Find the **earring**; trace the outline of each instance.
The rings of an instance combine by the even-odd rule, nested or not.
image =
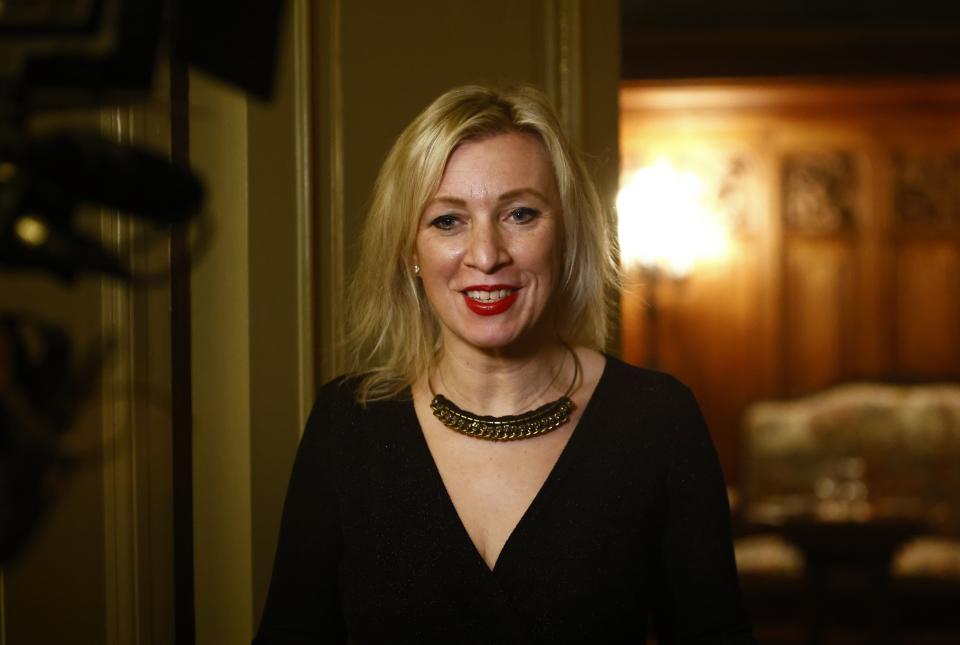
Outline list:
[[[420,266],[415,264],[413,267],[415,275],[419,275],[421,271],[421,270]]]

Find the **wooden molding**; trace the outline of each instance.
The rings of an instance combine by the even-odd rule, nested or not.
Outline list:
[[[169,284],[136,285],[103,278],[100,282],[100,346],[106,361],[101,374],[101,419],[105,573],[106,643],[164,643],[170,639],[173,620],[172,573],[172,519],[169,504],[173,476],[169,450],[172,428],[169,413],[171,367],[170,292]],[[169,235],[125,215],[103,210],[100,216],[101,242],[137,274],[159,274],[167,270]],[[170,115],[154,114],[145,106],[127,106],[100,110],[100,132],[122,144],[145,145],[159,151],[170,150]]]
[[[314,61],[311,12],[316,6],[306,0],[296,0],[292,3],[293,19],[293,93],[296,139],[296,212],[297,234],[297,293],[299,362],[298,369],[300,428],[304,427],[314,399],[316,386],[314,301],[316,292],[315,260],[317,200],[315,128],[314,100],[315,90],[312,65]],[[342,206],[337,213],[342,220]]]
[[[548,94],[558,109],[562,123],[572,141],[581,143],[582,135],[582,12],[580,0],[546,0],[544,7],[544,25],[545,29],[544,52],[546,88]]]
[[[323,383],[343,372],[346,367],[343,351],[345,288],[344,229],[344,158],[341,0],[332,0],[322,9],[317,9],[314,18],[316,42],[327,46],[310,58],[320,62],[312,76],[316,85],[318,123],[311,138],[317,151],[326,151],[322,156],[317,155],[317,194],[322,196],[318,202],[315,246],[316,252],[315,271],[317,320],[316,325],[316,384]]]

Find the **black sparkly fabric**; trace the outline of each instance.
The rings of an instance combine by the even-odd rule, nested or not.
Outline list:
[[[609,357],[600,383],[551,473],[508,540],[491,572],[473,545],[454,508],[422,434],[410,398],[370,404],[365,410],[353,403],[354,380],[337,380],[322,388],[300,445],[287,496],[270,590],[255,645],[337,643],[561,644],[566,643],[645,643],[649,623],[662,643],[731,644],[754,643],[741,601],[733,555],[724,482],[716,454],[695,399],[687,388],[668,375],[636,368]]]

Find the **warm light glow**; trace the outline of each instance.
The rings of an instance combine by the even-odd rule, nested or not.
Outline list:
[[[41,219],[32,215],[22,215],[15,220],[14,229],[17,236],[23,244],[32,247],[39,247],[46,243],[50,232],[46,223]]]
[[[728,232],[717,214],[710,211],[706,203],[706,184],[698,175],[674,168],[668,161],[661,160],[652,165],[639,169],[621,190],[617,198],[617,208],[619,219],[619,238],[624,266],[640,265],[650,268],[659,268],[679,277],[688,275],[698,261],[719,259],[727,253],[729,246]]]

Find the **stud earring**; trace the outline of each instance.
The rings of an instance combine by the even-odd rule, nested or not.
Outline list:
[[[421,270],[420,266],[415,264],[413,267],[414,271],[415,274],[418,275],[420,274]]]

